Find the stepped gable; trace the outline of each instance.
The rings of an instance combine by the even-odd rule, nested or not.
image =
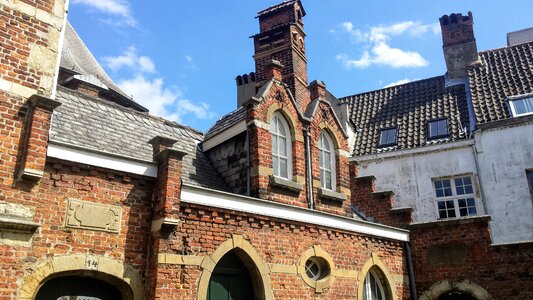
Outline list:
[[[511,117],[508,104],[508,97],[533,93],[533,42],[529,42],[514,46],[480,52],[479,55],[480,62],[471,66],[468,71],[472,100],[476,121],[479,124],[491,122],[506,119]]]
[[[445,80],[444,75],[432,78],[426,79],[341,98],[340,101],[349,103],[349,112],[351,121],[358,131],[353,155],[361,155],[372,154],[391,150],[408,149],[437,143],[441,143],[466,138],[461,129],[469,124],[465,89],[464,85],[445,87]],[[426,128],[429,120],[448,117],[450,134],[448,138],[428,141]],[[379,130],[396,126],[398,131],[397,145],[391,148],[378,148]]]
[[[212,167],[209,161],[199,149],[197,145],[203,138],[200,132],[167,120],[125,108],[112,102],[87,96],[78,92],[62,87],[58,87],[57,100],[63,104],[55,110],[50,135],[50,143],[61,143],[76,147],[149,162],[153,161],[153,146],[147,142],[159,135],[168,137],[178,140],[173,148],[188,153],[183,159],[183,169],[182,178],[185,183],[218,190],[229,191],[222,179]]]

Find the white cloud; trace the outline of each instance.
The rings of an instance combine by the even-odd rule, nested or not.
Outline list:
[[[371,27],[368,31],[364,32],[359,29],[355,28],[351,22],[345,22],[339,25],[344,32],[349,34],[353,42],[357,44],[363,44],[363,49],[371,49],[365,50],[359,59],[350,58],[349,54],[343,53],[336,56],[337,60],[347,68],[366,68],[372,65],[378,65],[396,68],[419,67],[427,66],[428,62],[424,59],[420,53],[391,47],[389,43],[395,37],[403,35],[408,35],[411,37],[417,37],[431,31],[434,34],[438,34],[440,29],[439,24],[429,24],[425,25],[418,22],[406,21],[386,26],[382,25]]]
[[[144,56],[139,56],[135,47],[132,46],[124,51],[124,53],[118,56],[111,56],[103,57],[103,61],[108,67],[114,71],[116,71],[126,67],[131,69],[136,72],[150,73],[154,73],[156,70],[155,65],[151,58]]]
[[[209,104],[203,102],[197,103],[185,98],[182,92],[178,88],[172,89],[165,87],[163,78],[155,78],[153,79],[147,78],[143,75],[139,74],[133,78],[119,81],[118,84],[128,95],[132,95],[133,99],[149,109],[151,114],[159,116],[179,122],[181,122],[184,116],[190,114],[199,119],[209,119],[213,118],[217,115],[210,110]]]
[[[193,57],[190,55],[186,55],[185,57],[187,62],[192,63],[193,63]]]
[[[116,25],[120,25],[135,26],[136,22],[132,15],[130,8],[130,3],[126,0],[73,0],[73,4],[80,4],[88,6],[94,9],[99,12],[116,17],[117,16],[122,18],[119,20],[114,19],[107,21]]]
[[[418,80],[419,79],[412,79],[406,78],[390,83],[383,87],[386,88],[390,87],[404,84]]]

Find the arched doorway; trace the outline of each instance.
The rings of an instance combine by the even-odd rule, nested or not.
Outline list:
[[[35,299],[38,300],[109,300],[124,299],[125,297],[117,287],[107,282],[90,277],[78,276],[61,276],[48,280],[39,290]]]
[[[215,267],[211,276],[208,287],[207,296],[207,300],[242,300],[255,299],[252,278],[250,272],[244,263],[240,258],[235,251],[230,251],[222,257]]]
[[[440,296],[439,296],[438,300],[475,300],[477,299],[469,295],[459,291],[450,291],[444,293]]]

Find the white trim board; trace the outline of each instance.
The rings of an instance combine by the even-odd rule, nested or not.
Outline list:
[[[187,203],[220,208],[224,209],[277,218],[286,220],[312,224],[354,232],[373,236],[406,242],[409,241],[409,232],[405,230],[395,228],[383,225],[334,215],[309,209],[286,205],[269,201],[218,191],[208,189],[184,184],[181,193],[181,201]]]
[[[239,122],[231,127],[215,135],[202,143],[202,150],[205,151],[209,150],[218,145],[243,132],[247,130],[246,121],[244,120]]]
[[[153,163],[139,161],[113,156],[103,153],[99,153],[92,151],[50,143],[48,146],[47,156],[73,162],[105,168],[140,175],[156,178],[158,169],[156,165]]]

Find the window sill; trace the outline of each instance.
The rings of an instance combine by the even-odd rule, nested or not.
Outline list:
[[[322,188],[320,188],[318,192],[318,196],[325,199],[332,200],[338,202],[342,202],[346,200],[347,198],[347,196],[341,193],[340,193],[330,190]]]
[[[295,192],[299,192],[303,190],[303,184],[287,179],[278,177],[273,175],[270,175],[270,185],[290,190]]]

